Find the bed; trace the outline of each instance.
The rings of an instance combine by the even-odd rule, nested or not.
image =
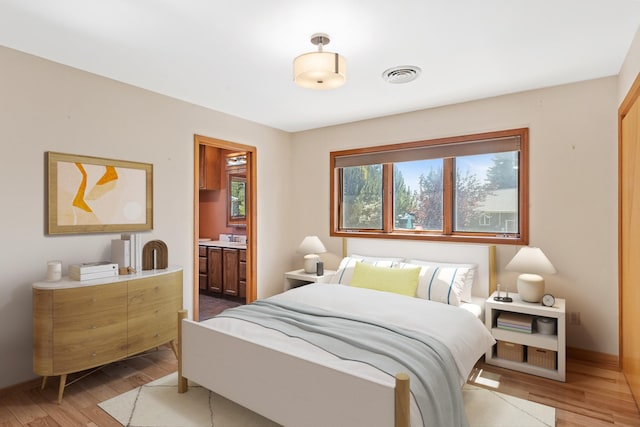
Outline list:
[[[464,411],[460,406],[460,390],[475,363],[494,342],[481,320],[483,304],[494,286],[494,248],[490,246],[397,241],[374,239],[347,239],[344,244],[342,262],[331,284],[318,284],[303,286],[241,308],[226,311],[217,317],[198,324],[183,317],[180,321],[179,389],[186,392],[188,379],[220,394],[284,426],[382,426],[465,425]],[[391,284],[405,283],[404,276],[418,277],[416,287],[407,291],[412,297],[367,285],[375,281],[377,287],[387,273]],[[440,292],[435,284],[449,282],[449,292]],[[428,363],[432,369],[416,369]],[[350,332],[355,322],[357,333]],[[394,338],[386,338],[390,329]],[[443,304],[443,298],[454,300]],[[454,282],[465,289],[455,288]]]

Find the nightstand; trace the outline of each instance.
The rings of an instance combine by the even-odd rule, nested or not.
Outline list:
[[[486,300],[485,307],[485,324],[493,336],[499,342],[486,353],[485,358],[486,363],[560,381],[565,381],[566,373],[566,344],[565,299],[556,298],[554,307],[546,307],[539,303],[530,303],[522,301],[518,294],[509,294],[514,300],[510,303],[493,300],[495,293]],[[531,321],[531,333],[518,331],[519,328],[527,332],[526,324]],[[538,330],[549,329],[551,333],[542,333]],[[539,321],[541,328],[536,326]]]
[[[314,273],[307,273],[302,269],[298,270],[290,271],[284,274],[284,291],[300,286],[312,283],[330,283],[334,274],[336,273],[336,271],[330,270],[325,270],[323,276],[318,276]]]

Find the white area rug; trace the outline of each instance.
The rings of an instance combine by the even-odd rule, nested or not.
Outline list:
[[[177,374],[175,373],[103,402],[98,405],[124,426],[143,427],[277,427],[275,423],[228,400],[202,387],[190,385],[189,392],[184,394],[177,393]],[[463,391],[465,408],[471,427],[555,427],[555,409],[550,407],[465,384]]]

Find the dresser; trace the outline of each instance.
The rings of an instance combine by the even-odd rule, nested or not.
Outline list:
[[[62,400],[67,374],[92,368],[122,359],[170,342],[176,353],[177,325],[177,312],[182,309],[183,273],[181,268],[171,267],[162,270],[149,270],[134,274],[94,280],[76,281],[65,278],[57,282],[38,282],[33,284],[33,359],[34,373],[43,376],[42,387],[46,384],[47,377],[60,375],[58,402]]]

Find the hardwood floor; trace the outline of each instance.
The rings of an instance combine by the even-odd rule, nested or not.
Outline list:
[[[471,376],[469,383],[556,408],[556,427],[640,426],[640,414],[629,387],[622,373],[616,370],[599,367],[587,362],[567,359],[567,381],[564,383],[501,368],[479,362]]]
[[[157,350],[132,359],[112,364],[68,386],[61,404],[56,404],[57,390],[57,379],[52,379],[44,390],[34,384],[29,387],[16,387],[0,394],[0,426],[5,427],[31,426],[36,427],[76,426],[107,427],[120,425],[98,407],[98,403],[177,370],[176,358],[167,346]],[[470,380],[472,384],[558,408],[556,417],[558,427],[640,426],[640,415],[624,377],[620,372],[595,366],[588,363],[569,359],[567,363],[567,382],[563,383],[478,363]]]

